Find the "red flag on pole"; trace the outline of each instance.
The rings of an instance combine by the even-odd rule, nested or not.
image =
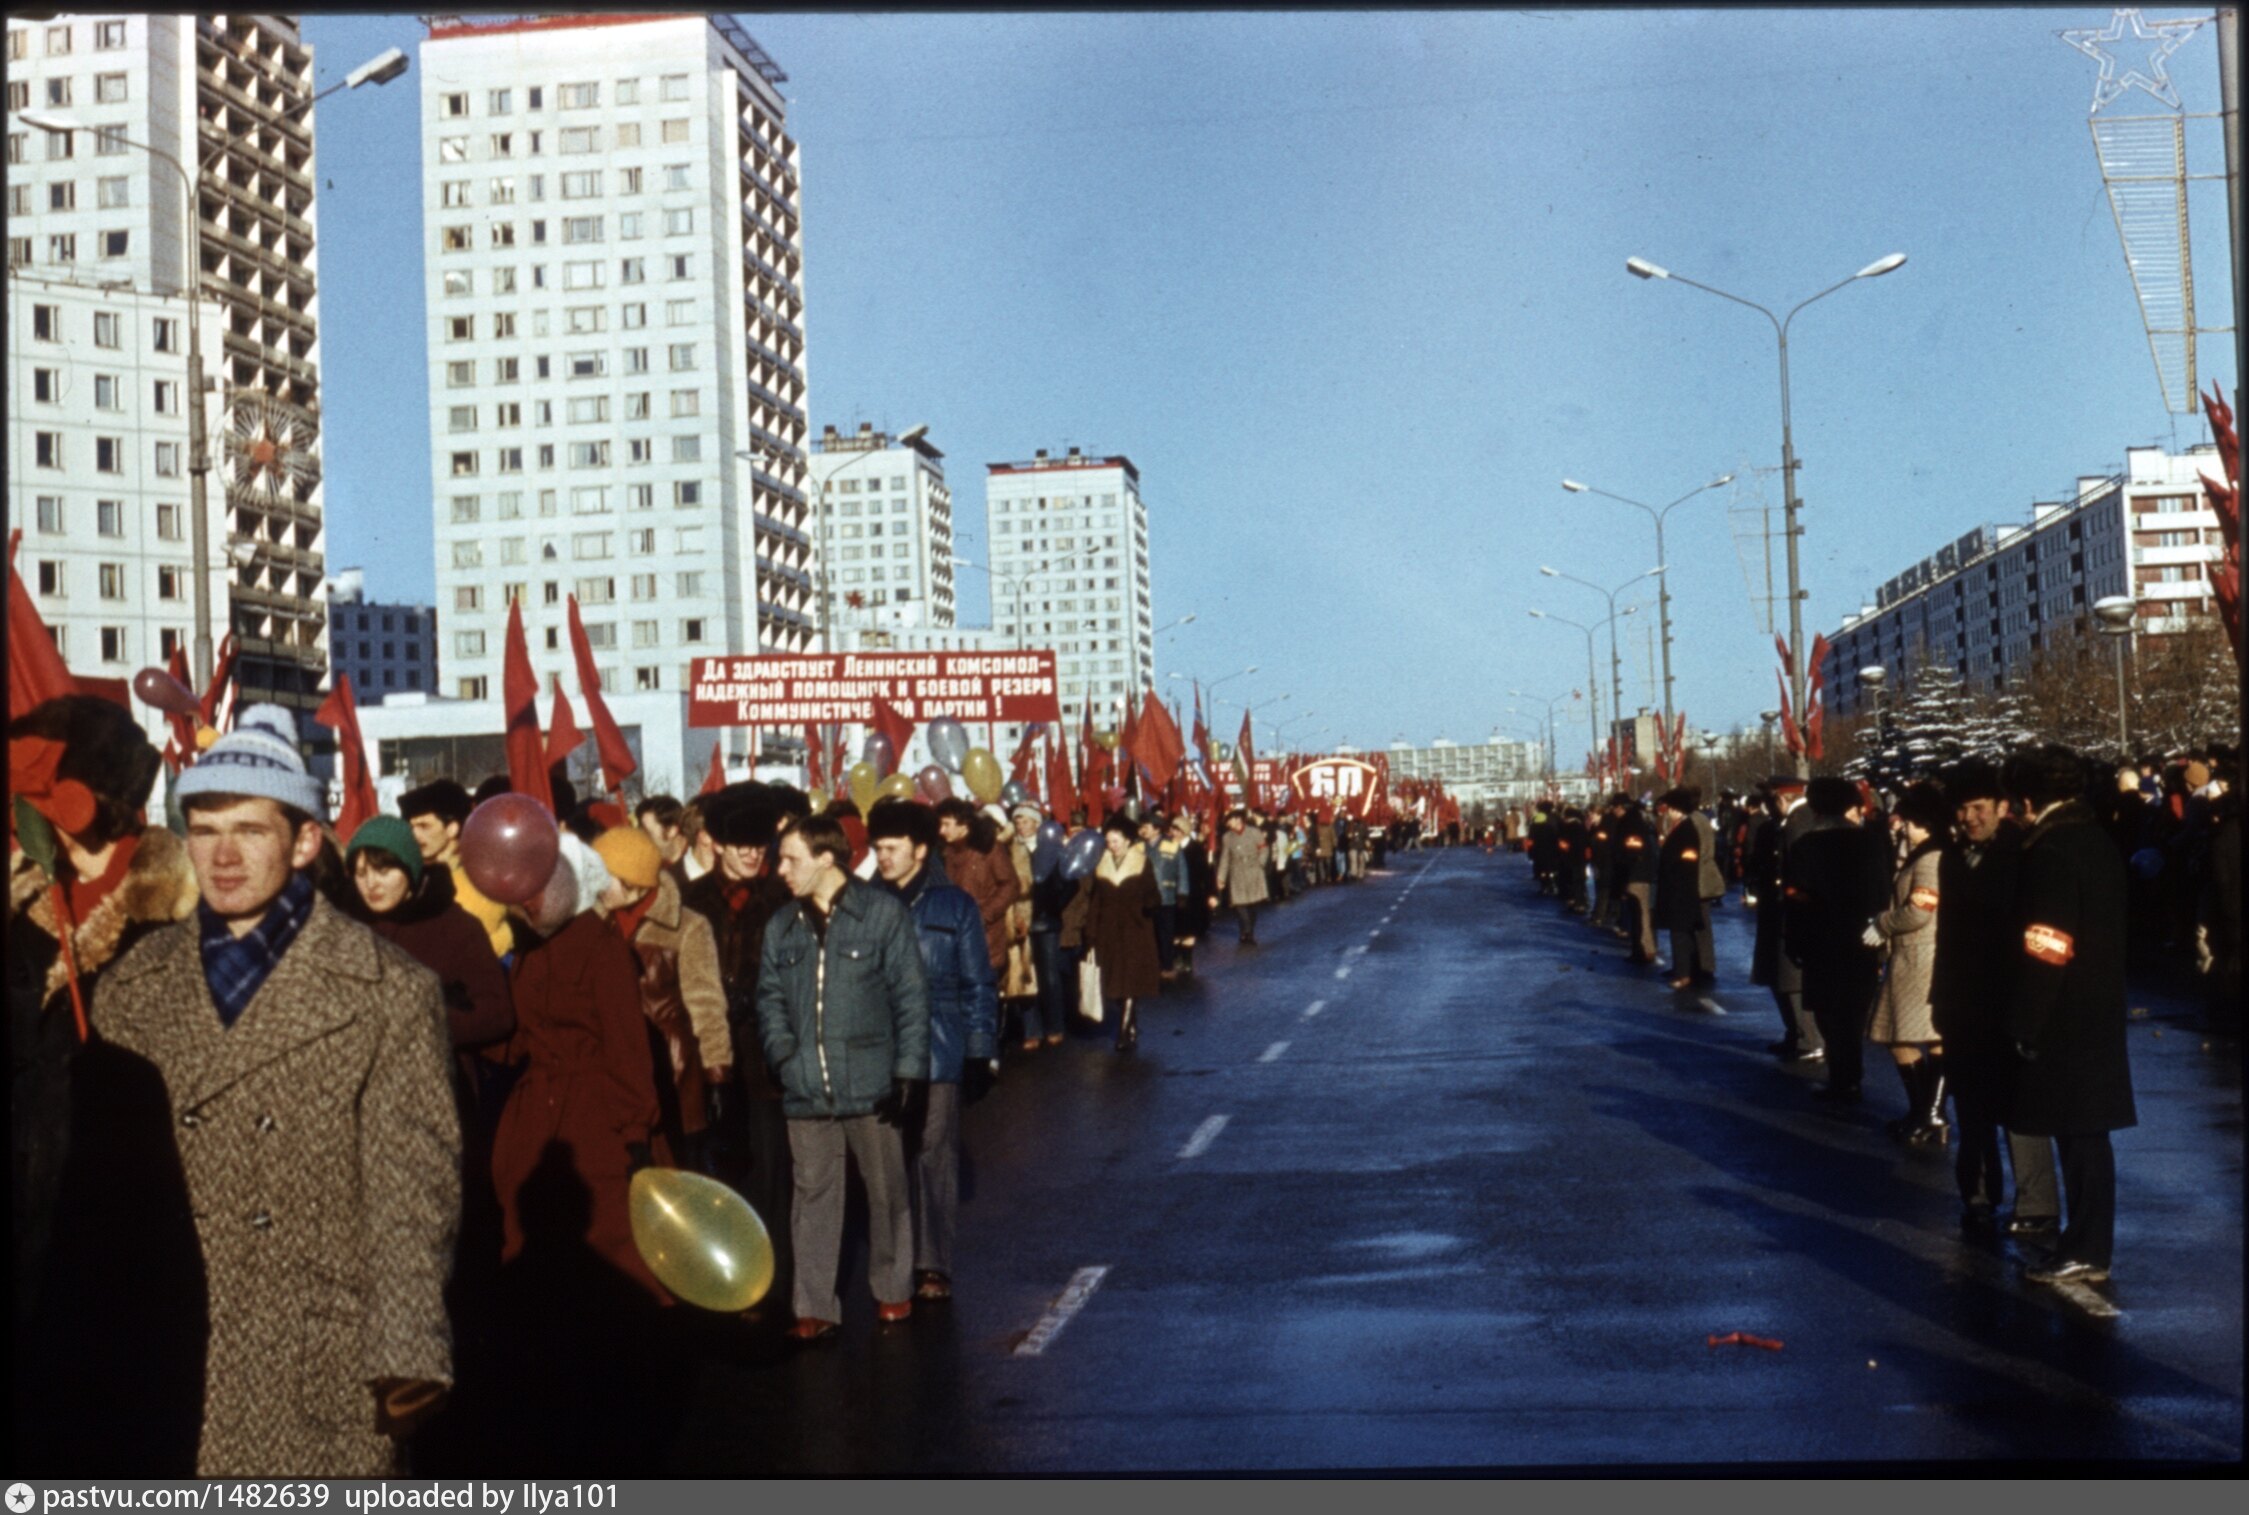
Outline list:
[[[1786,678],[1780,670],[1776,669],[1776,678],[1780,692],[1780,716],[1786,749],[1792,757],[1804,752],[1803,740],[1797,727],[1791,706],[1790,694]]]
[[[823,784],[825,755],[824,745],[818,723],[807,723],[805,727],[806,765],[809,786],[818,787]]]
[[[638,767],[628,742],[607,709],[597,665],[581,619],[578,601],[574,593],[567,600],[567,619],[577,673],[598,749],[605,787],[621,798],[623,783]]]
[[[1255,782],[1255,756],[1252,744],[1252,722],[1250,714],[1246,709],[1237,742],[1237,758],[1244,787],[1244,796],[1253,800],[1257,797]]]
[[[698,795],[708,795],[726,787],[727,782],[724,764],[724,739],[722,734],[713,744],[709,769]]]
[[[1058,731],[1049,732],[1047,744],[1047,789],[1048,809],[1055,819],[1066,821],[1077,805],[1076,789],[1071,775],[1066,746]]]
[[[1169,787],[1178,771],[1185,754],[1184,743],[1172,717],[1152,687],[1146,693],[1138,731],[1140,739],[1140,758],[1148,767],[1150,779],[1159,791]]]
[[[568,758],[582,742],[584,734],[578,726],[571,706],[560,682],[559,675],[553,675],[553,707],[544,755],[549,769]]]
[[[1044,723],[1027,723],[1017,748],[1010,759],[1010,778],[1017,783],[1030,784],[1034,776],[1037,757],[1037,740],[1044,727]]]
[[[343,792],[334,828],[338,839],[346,845],[359,825],[379,813],[380,807],[376,787],[367,766],[364,744],[359,725],[355,698],[348,674],[337,674],[333,688],[315,714],[315,721],[335,731]]]
[[[536,711],[536,676],[529,657],[519,602],[511,599],[506,629],[503,673],[504,743],[512,791],[529,796],[554,813],[554,803]]]
[[[23,533],[20,527],[10,533],[7,625],[9,714],[11,721],[47,700],[78,692],[77,684],[56,647],[32,597],[15,566],[15,556]]]
[[[916,728],[914,723],[893,707],[886,698],[876,695],[874,705],[873,727],[891,741],[894,762],[902,769],[907,761],[907,749]]]
[[[233,717],[232,684],[238,648],[234,635],[230,630],[220,643],[210,687],[201,693],[198,714],[201,723],[217,730],[231,730]]]

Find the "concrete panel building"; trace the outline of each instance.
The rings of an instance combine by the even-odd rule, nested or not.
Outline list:
[[[865,424],[849,435],[827,426],[810,460],[820,561],[825,566],[818,609],[822,625],[831,638],[845,628],[949,627],[955,623],[952,498],[944,476],[943,453],[921,435],[907,442]]]
[[[365,600],[362,571],[356,567],[340,570],[328,584],[331,676],[349,676],[359,706],[378,705],[401,693],[432,693],[436,688],[436,649],[439,629],[436,608],[427,604],[376,603]]]

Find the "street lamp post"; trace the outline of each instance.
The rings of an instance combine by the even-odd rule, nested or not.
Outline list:
[[[1593,494],[1643,509],[1654,520],[1658,553],[1657,573],[1662,574],[1667,567],[1663,522],[1671,510],[1702,492],[1730,483],[1735,476],[1729,473],[1693,489],[1659,510],[1638,501],[1570,479],[1563,479],[1562,486],[1566,491]],[[1659,610],[1662,665],[1662,693],[1665,728],[1668,733],[1673,717],[1672,633],[1668,610],[1671,598],[1665,576],[1659,586]]]
[[[1579,629],[1585,635],[1588,653],[1589,737],[1592,745],[1590,754],[1599,752],[1600,706],[1594,647],[1594,627],[1533,608],[1527,612],[1532,617]]]
[[[1556,704],[1573,696],[1565,693],[1549,697],[1534,696],[1519,690],[1509,690],[1509,696],[1543,702],[1545,709],[1545,717],[1547,760],[1547,778],[1550,785],[1554,781],[1556,762],[1556,725],[1553,711]]]
[[[152,145],[113,133],[109,139],[142,151],[168,166],[180,181],[183,199],[181,290],[187,304],[187,341],[190,498],[190,550],[195,563],[191,586],[194,627],[192,666],[197,690],[208,691],[213,671],[212,605],[209,586],[210,558],[208,499],[209,446],[199,312],[203,296],[197,192],[203,175],[232,147],[231,137],[199,159],[192,175],[176,156]],[[354,69],[344,80],[280,111],[284,119],[343,89],[390,82],[407,72],[409,61],[403,50],[392,48]],[[67,137],[87,128],[75,118],[40,109],[17,112],[23,123],[50,134]]]
[[[1780,712],[1776,709],[1760,711],[1760,716],[1763,733],[1766,770],[1771,771],[1773,760],[1773,727],[1779,716]]]
[[[1888,746],[1883,699],[1883,693],[1887,679],[1887,670],[1879,665],[1867,665],[1858,670],[1857,677],[1860,685],[1867,689],[1872,703],[1876,734],[1876,761],[1874,765],[1876,778],[1882,777],[1881,759]]]
[[[1673,280],[1763,313],[1773,325],[1778,343],[1783,449],[1784,510],[1790,627],[1791,694],[1795,709],[1803,711],[1809,672],[1804,665],[1800,563],[1800,502],[1794,475],[1799,464],[1793,450],[1787,331],[1795,316],[1808,306],[1856,280],[1884,276],[1908,261],[1903,253],[1891,253],[1792,307],[1784,319],[1757,303],[1679,275],[1636,255],[1626,260],[1627,271],[1644,280]],[[1809,776],[1809,754],[1797,753],[1798,776]]]
[[[1664,576],[1666,570],[1660,565],[1630,579],[1613,589],[1606,589],[1599,585],[1543,564],[1538,571],[1543,575],[1568,581],[1591,589],[1607,598],[1610,614],[1606,622],[1610,631],[1612,663],[1612,720],[1621,721],[1621,660],[1618,648],[1615,623],[1620,614],[1616,604],[1616,596],[1643,578]]]
[[[2114,647],[2117,694],[2117,712],[2120,761],[2130,761],[2126,664],[2126,645],[2132,634],[2137,605],[2130,595],[2107,596],[2095,602],[2091,608],[2102,634],[2110,638]]]

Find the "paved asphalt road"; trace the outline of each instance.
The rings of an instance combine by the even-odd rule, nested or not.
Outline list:
[[[2033,1458],[2240,1459],[2243,1443],[2242,1127],[2238,1066],[2163,1008],[2133,1024],[2131,1047],[2143,1125],[2120,1136],[2121,1214],[2115,1282],[2068,1298],[2021,1282],[2014,1248],[1959,1236],[1948,1159],[1900,1152],[1878,1129],[1904,1099],[1878,1063],[1864,1111],[1829,1117],[1761,1049],[1778,1029],[1768,996],[1747,986],[1748,925],[1737,905],[1720,916],[1722,988],[1702,1002],[1625,967],[1618,947],[1533,897],[1522,858],[1459,851],[1407,854],[1387,874],[1271,911],[1251,952],[1223,924],[1195,982],[1147,1008],[1139,1053],[1120,1058],[1091,1036],[1010,1060],[1000,1088],[967,1117],[969,1160],[957,1299],[881,1329],[857,1272],[840,1341],[798,1351],[730,1323],[702,1337],[663,1462],[671,1474],[1183,1471]],[[1783,1350],[1707,1346],[1708,1335],[1740,1330],[1783,1341]]]

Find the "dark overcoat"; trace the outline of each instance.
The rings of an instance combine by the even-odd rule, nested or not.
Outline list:
[[[2056,806],[2040,818],[2025,837],[2016,907],[2019,936],[2016,989],[2009,1011],[2009,1031],[2023,1059],[2015,1080],[2011,1128],[2031,1135],[2076,1135],[2113,1131],[2137,1124],[2128,1058],[2125,964],[2127,887],[2122,859],[2088,806],[2073,801]]]
[[[1659,929],[1687,932],[1699,931],[1708,923],[1701,890],[1707,840],[1692,816],[1681,816],[1662,839],[1658,864],[1652,922]]]
[[[1139,848],[1131,848],[1120,863],[1105,855],[1089,880],[1086,943],[1094,952],[1100,969],[1103,997],[1111,999],[1143,999],[1155,997],[1161,990],[1161,966],[1155,942],[1153,919],[1161,899],[1153,874]]]
[[[1801,970],[1807,994],[1877,984],[1880,970],[1879,950],[1864,945],[1863,932],[1887,906],[1894,871],[1886,838],[1873,829],[1844,822],[1809,831],[1786,845],[1784,951]]]

